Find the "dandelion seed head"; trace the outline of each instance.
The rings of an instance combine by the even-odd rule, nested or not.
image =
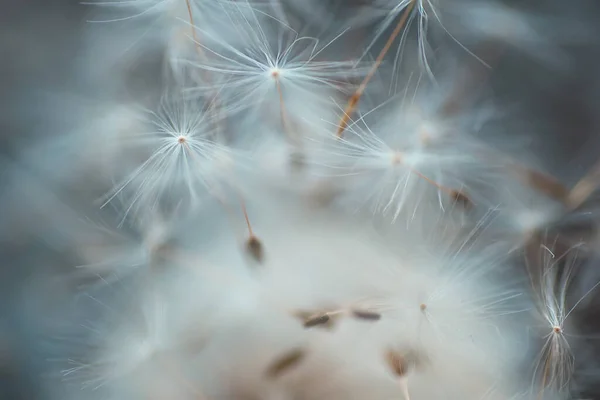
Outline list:
[[[278,68],[273,68],[268,71],[268,72],[271,77],[276,80],[280,78],[282,71]]]
[[[89,297],[103,310],[82,315],[91,332],[81,341],[91,355],[64,373],[90,375],[86,388],[109,388],[97,398],[261,398],[346,399],[350,398],[477,399],[513,399],[523,379],[518,376],[528,342],[524,332],[533,332],[530,291],[497,237],[529,243],[564,210],[562,204],[545,207],[544,193],[529,194],[534,179],[507,173],[514,157],[496,152],[482,136],[510,140],[488,131],[491,107],[481,107],[461,97],[471,83],[450,77],[446,85],[439,85],[446,57],[457,46],[475,57],[459,40],[476,31],[481,37],[472,42],[516,42],[528,35],[530,44],[548,42],[541,34],[532,31],[520,12],[506,12],[494,18],[496,0],[477,8],[476,0],[373,0],[379,22],[373,43],[367,31],[355,35],[339,14],[330,14],[334,37],[315,29],[317,17],[304,22],[286,13],[297,8],[320,10],[322,1],[230,0],[96,0],[99,9],[112,10],[118,26],[131,25],[132,40],[122,48],[160,49],[166,85],[159,105],[152,92],[135,97],[144,108],[139,124],[119,115],[92,132],[102,147],[68,143],[77,162],[105,147],[111,156],[104,197],[99,205],[124,216],[117,228],[135,230],[135,241],[118,234],[119,246],[82,245],[74,233],[67,237],[80,250],[73,255],[90,261],[102,252],[102,261],[87,270],[97,273],[105,297]],[[568,387],[573,372],[575,342],[562,330],[568,317],[579,302],[567,309],[567,288],[573,273],[572,265],[557,268],[561,250],[542,246],[553,259],[531,283],[540,296],[536,301],[541,352],[534,374],[537,386]],[[398,95],[399,71],[411,66],[417,61],[422,69],[407,79],[406,90]],[[477,222],[479,210],[498,211],[498,225]],[[202,396],[185,382],[206,386],[211,396]],[[454,21],[464,19],[463,35],[454,37]],[[135,72],[128,62],[123,81]],[[404,52],[414,38],[417,52]],[[378,55],[373,51],[376,40],[383,45]],[[465,56],[446,60],[453,66]],[[374,56],[373,69],[363,66]],[[355,61],[357,48],[365,54]]]
[[[563,332],[563,331],[562,327],[558,326],[554,326],[553,329],[552,329],[555,334],[562,334]]]

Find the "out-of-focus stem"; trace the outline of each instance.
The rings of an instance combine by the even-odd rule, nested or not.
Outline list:
[[[598,188],[600,185],[600,162],[597,162],[588,173],[581,179],[577,183],[568,194],[566,198],[567,207],[572,210],[577,208],[583,204]]]
[[[190,23],[191,27],[191,31],[195,49],[201,59],[206,59],[206,55],[201,46],[195,27],[192,4],[190,0],[185,0],[187,8]],[[220,131],[220,125],[218,116],[219,104],[218,96],[218,92],[216,89],[211,97],[214,103],[213,105],[212,103],[210,109],[214,111],[215,115],[217,115],[216,120],[216,126]],[[204,79],[209,82],[211,81],[210,77],[207,71],[202,70],[202,74]]]

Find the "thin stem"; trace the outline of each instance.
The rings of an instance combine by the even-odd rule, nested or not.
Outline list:
[[[202,48],[196,31],[195,26],[193,14],[193,10],[191,0],[185,0],[187,8],[190,23],[190,27],[194,44],[195,49],[198,54],[200,59],[207,59],[206,54]],[[218,92],[215,88],[213,96],[211,96],[214,103],[211,105],[210,110],[213,111],[216,117],[216,126],[218,131],[221,131],[221,126],[219,122],[218,114],[219,106],[218,96]],[[207,71],[202,69],[201,73],[203,77],[207,82],[211,82],[210,75]]]
[[[408,387],[408,381],[405,379],[403,379],[403,381],[401,384],[402,389],[405,400],[410,400],[410,397]]]
[[[361,83],[359,87],[351,97],[344,111],[344,114],[340,120],[337,132],[337,137],[341,138],[345,130],[352,115],[357,107],[361,97],[370,81],[378,70],[385,56],[391,47],[391,46],[405,25],[411,12],[415,5],[416,0],[412,0],[406,7],[401,18],[382,49],[377,57],[373,66]]]
[[[253,231],[250,222],[246,208],[245,202],[242,196],[238,190],[238,194],[240,201],[241,207],[244,215],[250,238],[254,237]],[[233,213],[227,202],[222,194],[218,193],[213,187],[209,187],[209,191],[221,204],[230,214],[234,214]],[[184,147],[184,148],[193,160],[199,163],[197,156],[191,149],[188,143],[183,139],[178,140]]]
[[[249,237],[254,237],[253,231],[247,211],[246,205],[244,199],[243,199],[240,194],[240,202],[242,210],[246,223],[248,229]]]
[[[202,49],[199,44],[200,43],[197,37],[193,15],[192,6],[190,0],[185,0],[188,12],[191,28],[192,36],[195,44],[195,48],[196,48],[201,57],[204,57],[204,53]]]
[[[273,71],[272,76],[275,81],[280,103],[280,113],[284,132],[290,143],[290,147],[297,149],[299,157],[302,157],[302,153],[301,144],[298,137],[294,134],[287,112],[285,104],[283,95],[283,91],[281,85],[279,73],[278,71]],[[293,158],[290,162],[294,163]]]
[[[439,184],[430,178],[429,178],[423,174],[416,170],[412,169],[409,168],[410,172],[413,173],[419,177],[435,187],[439,190],[448,194],[452,196],[456,196],[456,190],[449,188]]]
[[[436,188],[440,191],[445,193],[455,200],[455,201],[460,202],[466,207],[473,205],[471,199],[465,194],[458,190],[447,187],[438,183],[417,170],[406,166],[409,171],[425,181]],[[401,156],[398,157],[398,162],[402,162]]]
[[[279,71],[273,71],[271,75],[275,81],[280,104],[280,114],[284,131],[289,138],[293,138],[294,136],[291,131],[291,127],[290,126],[284,101],[283,94],[279,77]]]
[[[238,190],[238,195],[240,199],[240,205],[246,221],[246,225],[248,228],[248,234],[251,238],[255,237],[252,230],[252,226],[250,223],[250,219],[248,216],[248,212],[246,209],[246,203],[241,193]],[[197,156],[191,149],[187,141],[180,139],[180,142],[184,147],[192,159],[199,163]],[[208,189],[214,197],[227,209],[231,212],[231,209],[227,206],[227,202],[212,189]]]

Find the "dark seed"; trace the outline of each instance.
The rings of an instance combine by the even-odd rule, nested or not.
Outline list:
[[[248,253],[253,257],[256,262],[262,263],[264,259],[264,251],[262,243],[256,236],[251,236],[247,241],[246,246]]]
[[[302,349],[294,349],[276,360],[270,365],[266,372],[266,376],[271,379],[274,379],[279,377],[284,373],[298,364],[304,359],[306,355],[306,351]]]
[[[330,320],[330,316],[326,314],[321,314],[323,315],[318,315],[307,319],[304,323],[304,327],[307,328],[315,327],[315,326],[327,324]]]
[[[353,310],[352,312],[354,317],[358,319],[370,321],[376,321],[381,319],[381,314],[375,312],[362,310]]]

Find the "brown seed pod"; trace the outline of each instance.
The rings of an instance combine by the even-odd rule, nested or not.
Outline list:
[[[358,319],[368,321],[376,321],[380,320],[382,316],[379,313],[371,311],[365,310],[353,310],[352,313],[353,316]]]
[[[248,239],[246,243],[246,247],[247,251],[252,257],[256,262],[261,263],[264,261],[264,248],[262,243],[257,237],[252,235]]]
[[[305,358],[307,354],[305,350],[300,348],[296,348],[286,353],[282,356],[276,359],[267,369],[265,374],[267,378],[271,379],[275,379],[279,377],[291,369],[295,367]]]

